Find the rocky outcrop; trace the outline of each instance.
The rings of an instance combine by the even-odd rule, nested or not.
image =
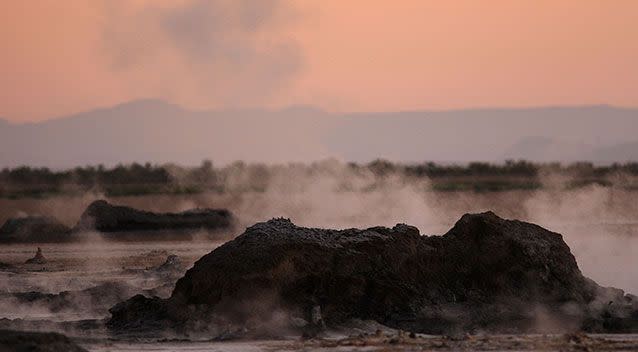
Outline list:
[[[31,216],[8,219],[0,229],[0,243],[53,243],[85,240],[86,232],[99,232],[111,239],[136,240],[160,240],[164,239],[173,240],[191,239],[192,235],[201,233],[217,235],[221,233],[229,233],[233,231],[236,221],[231,212],[225,209],[194,209],[178,213],[155,213],[122,206],[112,205],[102,199],[90,204],[84,211],[75,227],[71,229],[54,218],[46,216]]]
[[[71,240],[70,232],[70,228],[63,224],[53,217],[43,216],[26,216],[28,217],[11,218],[6,221],[0,229],[0,242],[7,243],[34,243],[61,242]]]
[[[225,209],[195,209],[177,213],[156,213],[134,209],[129,207],[112,205],[102,199],[90,204],[84,212],[74,229],[74,232],[95,231],[105,233],[115,233],[124,234],[133,232],[137,233],[152,232],[194,232],[199,230],[214,231],[227,231],[232,230],[235,220],[231,213]]]
[[[56,333],[26,332],[22,331],[0,330],[0,351],[22,351],[45,352],[85,352],[87,351],[73,342],[66,336]]]
[[[363,230],[351,229],[341,231],[298,227],[286,219],[276,219],[250,227],[241,235],[201,258],[177,283],[171,297],[166,300],[137,296],[112,308],[108,327],[114,331],[162,327],[176,330],[213,329],[221,324],[235,324],[244,330],[286,320],[292,325],[304,320],[307,328],[338,324],[352,318],[372,320],[393,327],[422,333],[451,333],[467,331],[526,332],[551,330],[634,331],[638,328],[638,304],[635,296],[625,294],[620,290],[603,288],[582,275],[572,254],[560,235],[532,224],[514,220],[506,220],[489,213],[464,215],[444,236],[421,236],[416,228],[400,224],[392,228],[376,227]]]

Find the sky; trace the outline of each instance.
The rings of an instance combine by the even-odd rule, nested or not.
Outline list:
[[[513,107],[604,104],[631,107],[638,106],[638,20],[638,0],[595,1],[587,0],[556,1],[534,0],[439,1],[417,0],[378,1],[304,0],[179,0],[165,1],[143,0],[36,0],[32,1],[6,0],[0,6],[0,117],[13,122],[39,121],[142,98],[158,98],[193,109],[218,109],[244,107],[280,108],[292,105],[312,105],[330,111],[399,111],[425,109],[443,110],[483,107]]]

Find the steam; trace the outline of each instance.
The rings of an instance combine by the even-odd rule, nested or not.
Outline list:
[[[405,223],[417,226],[423,234],[443,234],[465,213],[492,210],[501,216],[529,221],[562,234],[574,255],[583,274],[602,285],[618,287],[632,293],[638,292],[638,259],[635,255],[638,251],[638,193],[627,188],[624,177],[615,177],[612,186],[567,187],[573,180],[568,175],[545,172],[539,176],[544,188],[535,191],[475,192],[438,192],[433,190],[431,181],[422,177],[416,178],[397,172],[380,173],[368,167],[355,167],[336,160],[326,160],[308,165],[296,164],[267,165],[238,163],[227,167],[220,182],[225,192],[188,195],[156,195],[140,197],[110,197],[110,202],[153,211],[181,211],[198,207],[227,208],[237,216],[241,226],[246,226],[275,217],[288,217],[298,225],[331,228],[383,226]],[[131,280],[131,276],[121,275],[122,258],[131,258],[150,249],[165,248],[190,264],[216,246],[204,233],[190,243],[168,243],[120,244],[103,241],[97,234],[85,243],[71,245],[65,250],[78,254],[70,257],[74,267],[111,280]],[[89,202],[103,195],[88,194],[81,197],[60,197],[43,200],[0,200],[1,209],[16,216],[16,209],[28,214],[35,213],[66,217],[72,226]],[[40,289],[44,292],[55,292],[66,284],[59,275],[48,276],[52,282],[42,279],[45,274],[23,279],[18,275],[4,281],[3,291],[25,291],[25,287]],[[537,318],[541,330],[556,331],[564,322],[556,320],[546,306],[532,308],[529,314]],[[14,311],[15,316],[47,314],[47,307],[33,306]],[[32,254],[33,246],[20,251],[12,250],[8,262],[19,263]],[[289,323],[280,312],[272,310],[272,325],[279,327]],[[134,285],[139,289],[157,286],[158,282],[135,277]],[[86,276],[80,290],[99,283],[95,277]],[[175,173],[176,182],[187,182],[182,174]],[[49,246],[42,246],[48,259],[51,250]],[[14,306],[16,302],[4,300],[6,307]],[[6,252],[0,259],[7,261]],[[95,311],[88,305],[87,312]],[[56,254],[50,256],[56,263]],[[243,232],[240,226],[236,234]],[[138,257],[134,262],[142,263]]]
[[[330,228],[366,227],[382,225],[389,226],[402,222],[425,225],[434,219],[425,191],[429,188],[429,181],[425,179],[411,179],[401,174],[377,175],[367,168],[354,169],[334,159],[313,164],[310,168],[294,164],[276,167],[267,178],[256,176],[254,170],[247,168],[233,172],[228,180],[227,188],[239,198],[236,212],[245,226],[277,216],[289,217],[299,225]],[[241,191],[254,186],[264,191],[244,195]]]
[[[551,230],[561,233],[575,256],[582,272],[602,285],[618,287],[633,293],[638,292],[638,259],[635,255],[638,250],[638,208],[635,201],[637,195],[635,191],[629,191],[615,186],[609,187],[592,186],[579,189],[546,191],[535,192],[522,202],[526,220],[539,224]]]
[[[236,167],[223,182],[228,194],[209,194],[198,199],[184,201],[178,205],[182,208],[216,205],[230,208],[239,218],[242,226],[249,226],[257,222],[280,216],[287,217],[299,225],[315,227],[334,228],[392,226],[397,223],[407,223],[418,227],[423,234],[443,234],[465,213],[492,210],[504,217],[529,221],[562,234],[574,254],[583,273],[601,284],[622,288],[630,292],[638,292],[638,259],[635,255],[638,251],[638,204],[635,200],[638,193],[626,188],[624,183],[618,181],[610,187],[594,186],[570,189],[565,187],[573,180],[564,175],[548,173],[540,176],[546,187],[536,191],[517,191],[480,193],[464,192],[436,192],[432,190],[431,182],[424,178],[411,178],[398,173],[380,175],[365,167],[355,168],[335,160],[328,160],[307,166],[294,164],[273,166],[266,173],[260,165]]]
[[[619,174],[610,187],[594,186],[566,189],[572,180],[568,175],[545,172],[538,177],[544,186],[541,190],[474,193],[470,192],[434,192],[427,178],[412,178],[400,173],[379,174],[367,167],[353,167],[337,160],[327,160],[308,165],[296,164],[265,165],[236,163],[228,167],[219,181],[226,192],[188,195],[157,195],[141,197],[117,197],[107,198],[110,202],[158,212],[179,211],[200,207],[227,208],[237,216],[240,224],[236,234],[240,233],[242,228],[275,217],[287,217],[299,225],[315,227],[334,228],[392,226],[397,223],[407,223],[418,227],[423,234],[443,234],[465,213],[492,210],[501,216],[532,222],[562,234],[575,256],[583,273],[602,284],[622,288],[630,292],[638,292],[637,268],[638,264],[638,205],[636,192],[626,188],[627,178]],[[25,199],[13,200],[0,200],[0,217],[2,221],[19,214],[42,214],[51,215],[72,226],[89,203],[104,196],[98,193],[91,193],[80,197],[56,197],[37,201]],[[195,242],[210,241],[206,233],[195,237]],[[182,182],[180,174],[174,174],[175,182]],[[93,239],[91,244],[109,246]]]
[[[283,34],[282,29],[296,19],[298,15],[289,5],[280,0],[251,1],[247,0],[189,0],[184,2],[159,3],[151,1],[140,8],[131,8],[128,3],[105,2],[109,15],[104,26],[103,47],[110,58],[113,71],[127,81],[135,81],[141,92],[196,106],[253,106],[264,102],[288,83],[299,71],[303,65],[301,49],[295,40]]]

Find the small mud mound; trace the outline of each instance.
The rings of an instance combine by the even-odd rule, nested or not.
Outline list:
[[[37,251],[34,257],[27,260],[26,260],[25,264],[46,264],[47,262],[46,258],[44,256],[40,247],[39,248],[38,246]]]
[[[179,231],[190,233],[200,230],[211,231],[225,231],[232,230],[235,223],[233,215],[227,209],[195,209],[179,213],[156,213],[134,209],[129,207],[112,205],[102,199],[90,204],[84,212],[74,229],[74,232],[95,231],[106,233],[115,233],[124,234],[129,233],[158,232],[162,231],[172,233]]]
[[[63,224],[53,217],[43,216],[27,216],[29,217],[12,218],[8,219],[0,229],[0,242],[9,243],[7,242],[18,243],[35,243],[58,242],[62,242],[71,240],[70,232],[70,228]]]
[[[401,224],[393,228],[375,227],[363,230],[351,229],[341,231],[298,227],[286,219],[276,219],[250,227],[243,234],[201,258],[177,283],[171,298],[165,300],[136,297],[111,309],[112,317],[107,325],[114,331],[151,326],[171,327],[187,330],[234,323],[241,327],[269,326],[303,320],[311,332],[322,325],[334,326],[351,319],[373,320],[390,327],[417,332],[441,334],[478,331],[513,332],[569,331],[594,328],[603,331],[635,331],[638,327],[638,307],[635,297],[618,290],[602,288],[582,275],[572,254],[560,235],[529,223],[504,219],[489,213],[464,215],[448,233],[442,236],[421,236],[416,228]]]
[[[74,343],[66,336],[56,333],[49,333],[29,332],[5,330],[0,330],[0,351],[22,351],[45,352],[85,352],[87,351]]]

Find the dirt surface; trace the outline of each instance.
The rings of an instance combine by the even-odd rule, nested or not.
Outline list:
[[[295,342],[285,349],[296,350],[329,351],[333,350],[354,351],[382,351],[386,352],[397,351],[481,351],[632,351],[638,349],[638,341],[634,335],[628,335],[622,336],[574,334],[554,335],[464,335],[452,337],[448,336],[425,336],[401,332],[394,334],[385,334],[365,335],[333,340],[323,339]]]
[[[173,340],[125,342],[126,341],[94,342],[83,343],[83,346],[91,351],[183,351],[200,352],[207,351],[230,352],[246,351],[255,352],[288,351],[306,351],[311,352],[334,351],[372,351],[395,352],[422,351],[553,351],[557,352],[576,351],[634,351],[638,349],[638,335],[587,335],[583,334],[545,335],[471,335],[451,337],[447,336],[419,335],[412,337],[406,332],[387,334],[374,334],[337,338],[320,338],[309,340],[291,340],[230,341],[226,342],[206,341]]]

